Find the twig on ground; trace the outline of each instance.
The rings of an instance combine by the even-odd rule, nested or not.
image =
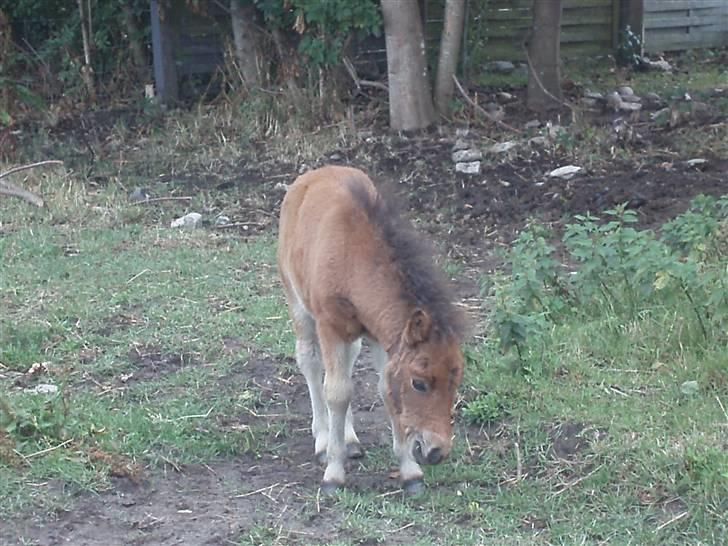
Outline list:
[[[236,222],[232,223],[219,225],[214,226],[214,229],[226,229],[238,227],[249,226],[255,226],[259,227],[265,225],[258,222]]]
[[[164,197],[147,199],[133,202],[131,205],[134,206],[146,204],[150,204],[154,203],[172,201],[190,201],[194,198],[187,196],[182,197]]]
[[[521,134],[519,130],[499,120],[480,106],[474,100],[469,97],[464,89],[455,75],[453,75],[454,82],[458,90],[466,101],[469,104],[479,113],[498,126],[516,134]]]
[[[280,483],[281,482],[277,482],[277,483],[257,489],[258,490],[251,491],[247,493],[239,495],[236,495],[235,498],[245,498],[253,495],[262,493],[267,490],[277,487]]]
[[[41,450],[37,452],[24,456],[25,459],[30,459],[38,456],[43,455],[61,448],[67,445],[73,441],[73,438],[71,438],[55,446]]]
[[[655,532],[659,532],[660,531],[666,527],[674,523],[688,515],[689,515],[689,511],[684,511],[667,521],[663,523],[659,526],[656,528]]]
[[[0,194],[11,195],[22,199],[41,208],[44,207],[44,200],[38,195],[15,184],[5,181],[1,181],[4,178],[15,173],[40,166],[49,165],[62,165],[64,162],[57,160],[48,160],[30,164],[17,166],[7,171],[0,173],[0,190]]]

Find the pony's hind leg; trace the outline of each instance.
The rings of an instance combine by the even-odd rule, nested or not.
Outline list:
[[[324,391],[329,417],[329,429],[326,467],[322,483],[322,492],[331,493],[345,484],[345,464],[347,457],[347,440],[358,443],[351,420],[350,405],[353,392],[353,383],[351,377],[352,366],[360,348],[359,342],[350,343],[339,338],[332,328],[319,324],[317,330],[325,368]]]
[[[364,453],[357,435],[354,428],[353,419],[352,404],[350,403],[346,414],[345,437],[347,456],[353,459],[363,457]],[[351,344],[347,357],[348,372],[350,378],[352,375],[353,367],[361,350],[361,338]]]
[[[314,320],[300,304],[297,308],[293,309],[294,324],[296,336],[296,358],[298,366],[306,381],[309,392],[312,410],[312,432],[315,443],[314,450],[316,459],[321,463],[325,462],[328,443],[329,419],[323,391],[324,371]]]

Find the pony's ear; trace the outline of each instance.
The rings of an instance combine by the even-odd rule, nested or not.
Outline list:
[[[432,324],[431,317],[424,311],[418,308],[413,311],[407,323],[404,334],[405,334],[405,341],[408,345],[413,347],[426,340],[429,336]]]

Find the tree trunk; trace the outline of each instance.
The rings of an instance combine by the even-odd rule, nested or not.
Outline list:
[[[563,99],[560,82],[560,24],[562,8],[560,0],[534,0],[533,7],[533,30],[528,44],[529,64],[529,71],[527,95],[527,107],[538,112],[543,112],[562,107]]]
[[[416,130],[426,128],[436,120],[427,68],[423,29],[417,0],[382,0],[382,7],[387,55],[389,94],[390,127],[395,130]]]
[[[461,0],[447,0],[445,6],[444,25],[441,40],[435,89],[435,102],[438,112],[444,116],[449,114],[454,87],[453,75],[455,74],[461,46],[465,11],[465,2]]]
[[[241,0],[230,0],[230,8],[236,58],[243,82],[248,88],[260,85],[261,80],[259,67],[260,55],[259,43],[260,34],[257,28],[255,19],[256,15],[254,3]]]

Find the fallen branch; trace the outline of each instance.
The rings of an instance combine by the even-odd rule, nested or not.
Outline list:
[[[356,85],[358,91],[361,91],[361,87],[370,87],[380,89],[388,92],[388,87],[386,84],[379,82],[367,80],[363,80],[359,78],[355,68],[352,63],[348,58],[344,57],[343,62],[344,66]]]
[[[258,222],[234,222],[234,223],[215,225],[213,229],[227,229],[239,227],[253,226],[260,227],[266,225]]]
[[[64,162],[57,160],[48,160],[31,164],[23,165],[15,167],[7,171],[0,173],[0,194],[11,195],[22,199],[41,208],[44,206],[44,200],[38,195],[15,184],[6,181],[2,181],[2,179],[12,174],[40,166],[49,165],[62,165]]]
[[[468,96],[466,92],[455,75],[453,75],[454,82],[458,90],[466,101],[470,105],[489,120],[502,128],[517,134],[521,134],[520,131],[498,119],[484,109]]]
[[[182,197],[165,197],[146,199],[141,200],[131,203],[132,206],[162,202],[169,201],[190,201],[194,198],[187,196]]]

